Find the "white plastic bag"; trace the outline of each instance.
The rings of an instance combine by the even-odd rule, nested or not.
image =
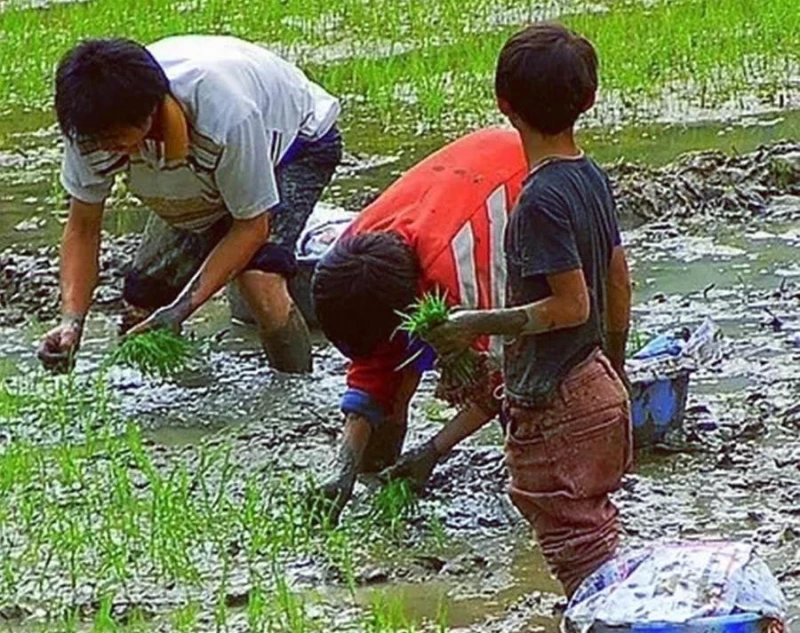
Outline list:
[[[752,545],[716,542],[712,543],[686,543],[658,546],[621,555],[607,563],[585,581],[573,597],[565,614],[563,629],[571,633],[587,633],[596,622],[612,627],[660,623],[685,624],[703,618],[740,614],[756,614],[779,621],[784,621],[786,608],[784,598],[776,580],[763,561],[755,556]]]
[[[315,207],[304,228],[296,244],[296,256],[298,261],[315,262],[319,260],[344,232],[356,215],[341,208],[323,203],[318,203]]]

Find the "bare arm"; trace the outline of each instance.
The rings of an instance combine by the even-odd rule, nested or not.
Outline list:
[[[606,352],[612,364],[619,374],[624,378],[624,367],[631,310],[631,280],[624,248],[618,245],[613,252],[608,272],[606,320],[607,339]]]
[[[459,411],[433,439],[433,443],[439,455],[446,455],[459,443],[477,431],[496,416],[496,412],[489,414],[477,405],[473,405],[468,408]]]
[[[254,218],[243,220],[234,220],[229,231],[211,252],[199,269],[176,299],[169,305],[156,311],[150,318],[132,329],[130,333],[135,334],[157,327],[175,329],[226,284],[241,272],[269,235],[269,216],[266,212]]]
[[[418,492],[424,489],[436,466],[443,457],[450,453],[453,447],[474,433],[495,417],[496,412],[489,414],[477,405],[473,405],[468,408],[459,411],[435,437],[403,454],[396,464],[386,471],[386,476],[390,479],[404,479]]]
[[[62,315],[64,320],[83,320],[91,304],[93,292],[97,284],[99,251],[104,204],[91,204],[72,198],[70,202],[68,219],[62,237],[60,256],[60,276]]]

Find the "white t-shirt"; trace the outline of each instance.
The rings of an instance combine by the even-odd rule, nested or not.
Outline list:
[[[62,171],[62,183],[71,196],[88,203],[102,203],[109,194],[115,174],[129,169],[129,189],[157,213],[174,226],[191,230],[205,229],[226,213],[240,219],[253,218],[280,202],[275,169],[297,137],[314,142],[330,131],[340,112],[339,101],[307,78],[301,70],[261,47],[232,37],[208,36],[180,36],[161,40],[148,47],[169,78],[172,95],[181,105],[188,121],[189,151],[185,159],[167,162],[164,158],[164,144],[147,138],[136,154],[129,156],[102,151],[85,144],[67,142]]]

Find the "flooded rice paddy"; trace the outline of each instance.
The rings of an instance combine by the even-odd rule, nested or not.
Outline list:
[[[34,343],[55,313],[55,248],[61,217],[50,211],[62,195],[52,181],[59,153],[50,131],[9,133],[0,160],[0,241],[0,358],[12,389],[0,395],[3,500],[0,515],[0,618],[11,631],[97,628],[99,620],[152,630],[257,630],[256,622],[280,631],[438,629],[509,632],[555,631],[563,600],[524,524],[506,498],[501,431],[493,424],[453,452],[437,470],[428,493],[413,508],[381,509],[376,482],[363,479],[339,529],[311,525],[299,507],[313,480],[326,476],[341,425],[337,405],[346,361],[320,339],[315,348],[315,373],[309,377],[280,377],[266,368],[252,330],[231,324],[222,298],[193,318],[190,329],[204,346],[195,363],[171,381],[150,382],[130,370],[113,369],[98,382],[97,369],[115,343],[119,273],[132,252],[143,215],[120,189],[109,220],[102,276],[108,284],[90,321],[74,384],[55,388],[35,372]],[[753,152],[759,143],[797,135],[798,113],[759,123],[642,129],[614,134],[595,132],[586,142],[604,162],[636,158],[650,167],[612,166],[636,284],[635,329],[649,335],[714,319],[725,332],[724,358],[693,376],[686,426],[654,451],[642,455],[619,495],[627,546],[674,539],[731,538],[756,543],[790,597],[792,620],[800,619],[800,213],[799,145],[785,144]],[[425,138],[392,155],[350,155],[339,176],[331,200],[353,210],[440,141]],[[428,380],[415,400],[408,442],[412,445],[433,433],[447,414]],[[678,153],[713,145],[748,153],[735,160],[709,153],[671,163]]]
[[[327,200],[356,212],[405,169],[463,129],[494,120],[489,77],[499,44],[515,25],[543,16],[561,16],[599,43],[605,92],[581,139],[588,151],[611,170],[636,283],[635,330],[645,336],[714,319],[726,335],[723,359],[693,375],[686,424],[663,445],[640,456],[618,495],[627,547],[674,539],[731,538],[754,543],[778,576],[789,599],[793,623],[800,617],[800,144],[778,141],[800,137],[796,45],[796,8],[790,0],[764,2],[751,31],[738,28],[748,3],[499,0],[431,3],[341,1],[337,10],[315,1],[265,3],[264,13],[229,11],[221,0],[146,3],[103,0],[80,3],[0,1],[0,83],[4,88],[0,126],[0,628],[11,631],[366,631],[447,630],[507,633],[556,630],[564,601],[527,529],[506,496],[500,428],[490,424],[440,464],[425,497],[405,506],[364,478],[339,528],[316,523],[307,504],[314,481],[328,474],[342,422],[337,407],[346,360],[318,338],[312,377],[277,376],[266,366],[253,331],[231,323],[222,298],[201,311],[189,324],[202,349],[190,367],[168,381],[149,381],[130,369],[99,371],[116,342],[120,279],[147,214],[119,185],[106,218],[100,289],[74,379],[53,381],[36,370],[35,343],[58,313],[56,254],[65,206],[57,175],[61,149],[47,104],[52,63],[80,33],[129,28],[125,35],[152,41],[168,32],[224,30],[269,44],[302,64],[345,101],[347,154]],[[408,445],[429,437],[451,413],[433,397],[433,382],[427,379],[414,402]]]

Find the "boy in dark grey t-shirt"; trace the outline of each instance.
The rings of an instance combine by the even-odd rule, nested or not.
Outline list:
[[[557,24],[536,24],[512,37],[501,52],[496,75],[497,104],[521,135],[530,171],[508,225],[505,238],[507,273],[506,309],[458,312],[428,337],[443,357],[461,350],[477,335],[501,335],[507,337],[504,353],[506,459],[511,475],[510,497],[533,526],[544,554],[569,597],[583,580],[614,555],[617,547],[617,509],[609,499],[631,462],[631,432],[628,397],[624,384],[624,361],[630,310],[630,281],[609,184],[604,172],[577,147],[572,129],[578,117],[593,105],[597,86],[597,56],[590,42]]]

